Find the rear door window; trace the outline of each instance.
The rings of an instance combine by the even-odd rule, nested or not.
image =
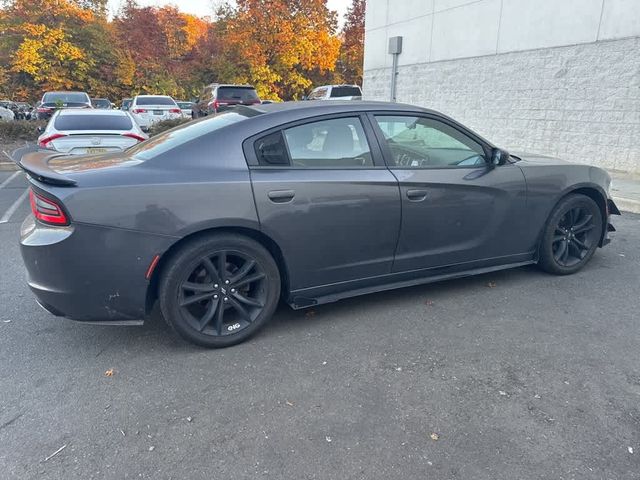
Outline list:
[[[229,101],[244,102],[259,101],[259,98],[255,89],[248,87],[218,87],[216,98],[220,101]]]
[[[351,86],[333,86],[330,95],[332,97],[342,97],[357,96],[361,96],[362,93],[359,87]]]
[[[97,130],[101,131],[108,130],[130,130],[132,127],[132,122],[129,116],[125,114],[121,115],[86,115],[58,115],[55,120],[54,127],[58,130]]]
[[[172,106],[177,106],[175,102],[172,98],[168,97],[162,97],[144,96],[142,97],[138,97],[136,101],[136,105],[144,105],[149,106],[147,105]]]

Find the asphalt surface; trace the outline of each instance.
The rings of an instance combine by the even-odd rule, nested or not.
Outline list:
[[[0,479],[89,479],[93,478],[228,479],[640,479],[640,216],[629,214],[615,220],[619,230],[611,246],[601,250],[581,273],[568,277],[553,277],[528,268],[361,297],[301,312],[281,307],[272,322],[250,342],[225,350],[210,351],[188,345],[175,337],[157,315],[142,327],[97,327],[55,318],[40,309],[26,286],[17,244],[20,221],[28,214],[28,201],[22,201],[7,223],[0,224]],[[22,173],[0,189],[0,217],[25,190]],[[1,184],[12,172],[0,172]]]

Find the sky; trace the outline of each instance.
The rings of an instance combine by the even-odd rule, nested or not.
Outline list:
[[[217,4],[224,3],[220,0],[137,0],[141,6],[160,6],[170,4],[177,6],[182,11],[200,16],[211,16]],[[344,21],[343,19],[351,0],[328,0],[328,5],[330,9],[338,12],[339,20],[339,25],[342,26]],[[109,0],[109,6],[111,14],[114,15],[118,10],[122,0]]]

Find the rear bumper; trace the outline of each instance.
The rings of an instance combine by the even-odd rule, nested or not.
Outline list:
[[[20,249],[28,274],[28,284],[42,307],[54,315],[87,322],[116,322],[140,320],[146,316],[147,304],[146,297],[149,284],[144,275],[153,256],[167,248],[166,238],[134,232],[81,224],[73,224],[67,227],[51,227],[40,224],[30,215],[22,224]]]

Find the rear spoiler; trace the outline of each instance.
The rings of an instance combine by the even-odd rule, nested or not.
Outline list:
[[[43,183],[62,186],[75,186],[77,182],[55,171],[48,166],[49,160],[58,157],[65,156],[66,154],[36,149],[35,152],[33,147],[24,147],[13,152],[12,157],[19,167],[27,173],[31,177]]]

